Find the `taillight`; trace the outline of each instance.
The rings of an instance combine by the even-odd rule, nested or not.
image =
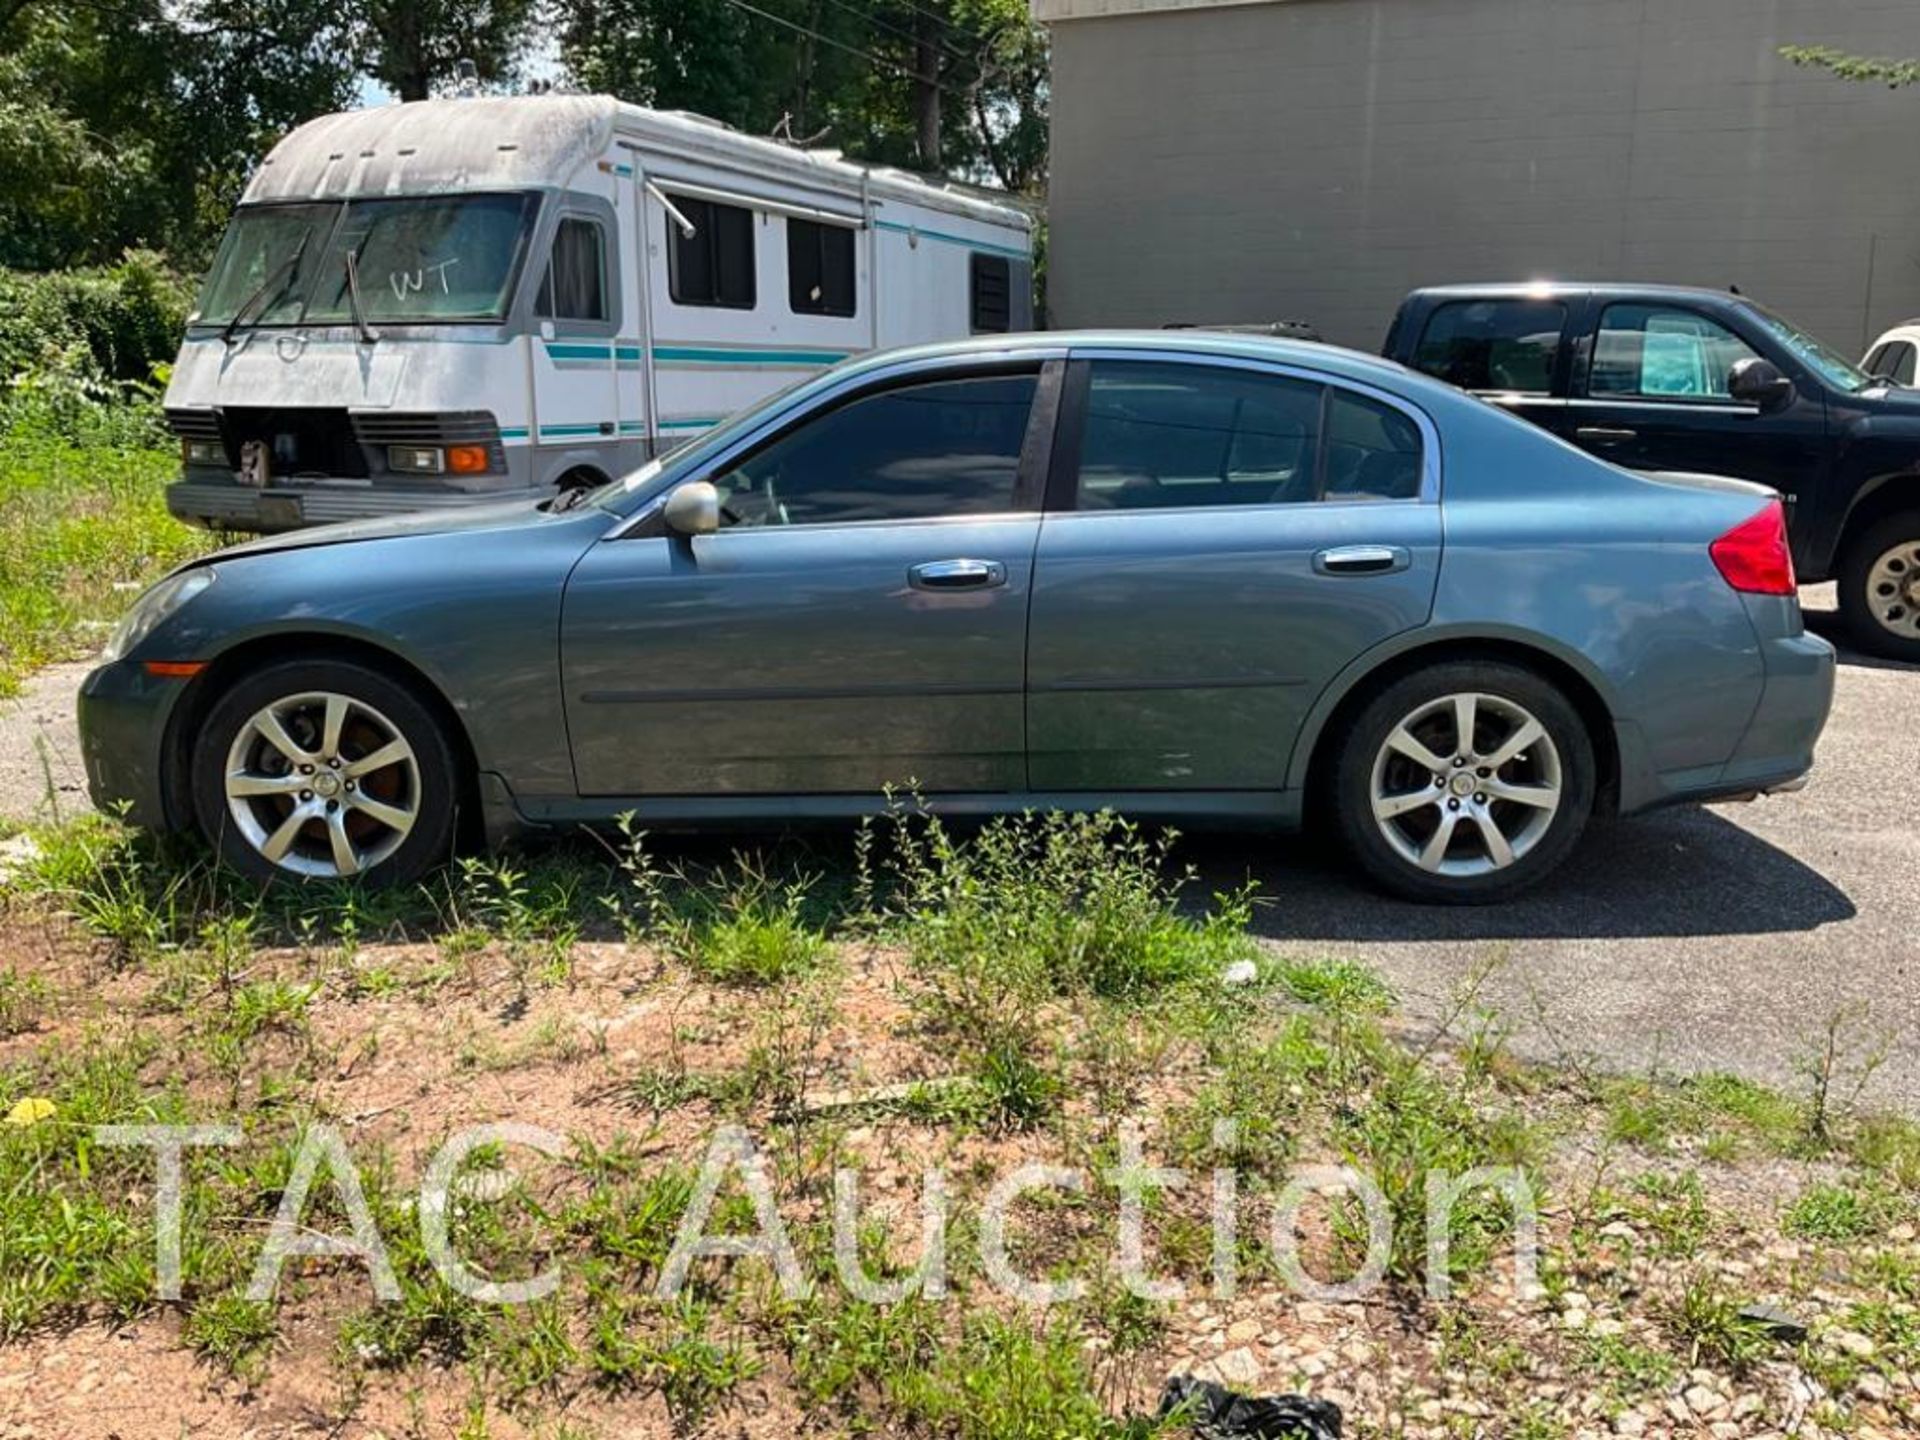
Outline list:
[[[1783,596],[1796,594],[1797,584],[1788,540],[1783,505],[1774,498],[1764,508],[1711,543],[1710,554],[1719,572],[1731,587],[1740,592]]]

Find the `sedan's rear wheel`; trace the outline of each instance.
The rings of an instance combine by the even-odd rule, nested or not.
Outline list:
[[[1589,816],[1595,787],[1592,746],[1578,713],[1556,688],[1531,671],[1499,662],[1448,662],[1405,676],[1374,697],[1361,712],[1340,749],[1335,776],[1335,814],[1349,848],[1373,879],[1408,898],[1441,903],[1481,903],[1505,897],[1539,880],[1566,857]]]
[[[378,672],[350,662],[314,661],[278,665],[246,677],[216,703],[195,747],[195,799],[201,827],[232,865],[260,877],[322,880],[364,877],[377,884],[414,879],[447,852],[453,828],[455,770],[447,741],[430,712],[401,684]]]

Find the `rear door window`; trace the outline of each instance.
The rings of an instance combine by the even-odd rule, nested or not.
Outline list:
[[[1755,352],[1730,330],[1699,312],[1670,306],[1622,303],[1609,305],[1602,316],[1589,372],[1587,392],[1590,397],[1674,401],[1730,402],[1729,374],[1736,361],[1755,357]]]
[[[1567,306],[1561,301],[1520,298],[1447,302],[1431,313],[1414,355],[1414,367],[1466,390],[1549,395],[1567,320]]]

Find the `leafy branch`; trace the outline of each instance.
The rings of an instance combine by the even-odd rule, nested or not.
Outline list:
[[[1781,47],[1779,54],[1798,67],[1822,69],[1847,81],[1884,83],[1892,90],[1920,83],[1920,59],[1897,59],[1851,55],[1827,46],[1802,46],[1791,45]]]

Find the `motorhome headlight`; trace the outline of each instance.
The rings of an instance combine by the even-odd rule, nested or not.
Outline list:
[[[182,443],[182,459],[185,466],[214,466],[230,468],[224,443],[216,440],[184,439]]]
[[[443,451],[439,447],[394,445],[387,448],[388,468],[396,474],[441,474],[446,468]]]
[[[129,653],[161,623],[210,586],[215,580],[215,570],[202,566],[178,572],[152,586],[137,600],[112,633],[102,657],[105,662],[117,661]]]

